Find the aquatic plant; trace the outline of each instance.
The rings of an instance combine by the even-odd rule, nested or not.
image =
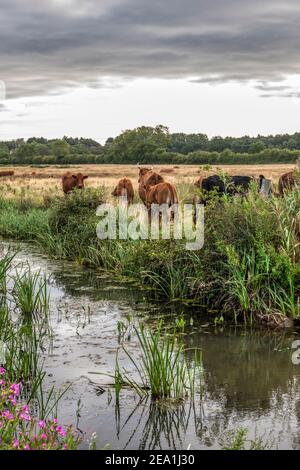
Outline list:
[[[116,364],[118,391],[121,383],[129,384],[141,395],[150,394],[152,399],[170,399],[180,400],[189,397],[193,399],[196,392],[197,382],[199,393],[202,386],[203,373],[202,358],[202,352],[195,349],[194,359],[192,363],[188,363],[184,353],[184,346],[178,339],[176,327],[171,333],[166,329],[162,328],[164,323],[160,322],[157,328],[156,332],[146,331],[142,324],[134,328],[137,337],[141,355],[141,359],[135,358],[123,344],[122,349],[130,361],[138,375],[138,380],[126,371],[120,368],[118,360]]]
[[[229,442],[225,446],[224,444],[223,450],[231,450],[235,451],[246,450],[266,450],[270,447],[268,443],[264,443],[262,439],[258,438],[253,440],[247,438],[248,434],[248,430],[245,428],[241,428],[237,430],[228,437]]]
[[[5,304],[7,293],[7,274],[8,272],[15,255],[8,252],[1,258],[0,259],[0,306],[4,304]]]
[[[47,280],[45,276],[42,276],[40,271],[33,273],[29,267],[25,272],[21,274],[18,271],[14,276],[14,286],[12,292],[13,299],[17,308],[22,316],[27,320],[34,318],[35,320],[40,319],[47,320],[49,309],[49,295],[47,287]]]

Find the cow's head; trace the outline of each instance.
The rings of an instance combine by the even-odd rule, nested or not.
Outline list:
[[[138,182],[140,183],[145,175],[153,170],[149,169],[150,168],[139,168],[139,177]]]
[[[122,189],[124,188],[124,184],[121,182],[119,182],[117,186],[115,188],[111,194],[112,196],[117,197],[122,195]]]
[[[84,187],[84,180],[88,178],[88,176],[81,174],[83,173],[79,173],[76,175],[72,175],[72,177],[75,181],[76,183],[76,187],[79,189],[83,189]]]

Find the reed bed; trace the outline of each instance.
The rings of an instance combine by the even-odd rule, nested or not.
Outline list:
[[[247,198],[215,195],[208,200],[205,209],[205,240],[203,249],[195,252],[187,252],[184,240],[130,240],[98,240],[96,234],[96,227],[99,220],[96,215],[96,207],[102,202],[111,201],[107,186],[76,191],[67,197],[53,195],[45,201],[28,194],[9,199],[0,192],[0,235],[12,238],[35,241],[53,257],[71,260],[99,269],[105,269],[137,280],[146,288],[150,288],[164,299],[189,303],[222,313],[223,317],[250,323],[264,319],[271,325],[282,325],[287,317],[297,322],[300,316],[299,303],[300,218],[298,212],[300,202],[299,189],[290,192],[283,198],[264,199],[257,194],[257,188],[252,187]],[[192,187],[182,180],[180,188],[180,202],[190,202]]]

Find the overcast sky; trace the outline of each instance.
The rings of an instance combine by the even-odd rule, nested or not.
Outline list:
[[[251,135],[300,131],[299,121],[300,103],[300,0],[133,0],[0,0],[0,139],[35,136],[58,137],[65,135],[92,137],[102,142],[126,129],[141,125],[165,124],[173,132],[204,132],[213,135]]]

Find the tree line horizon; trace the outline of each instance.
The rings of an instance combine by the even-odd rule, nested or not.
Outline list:
[[[55,165],[88,164],[188,164],[243,164],[276,163],[295,163],[300,156],[300,133],[262,136],[224,137],[217,136],[210,138],[204,133],[170,133],[168,127],[161,125],[155,127],[142,126],[123,132],[115,138],[109,137],[103,145],[91,138],[74,138],[65,136],[61,139],[48,139],[41,137],[32,137],[26,140],[20,139],[5,141],[0,141],[0,165]]]

